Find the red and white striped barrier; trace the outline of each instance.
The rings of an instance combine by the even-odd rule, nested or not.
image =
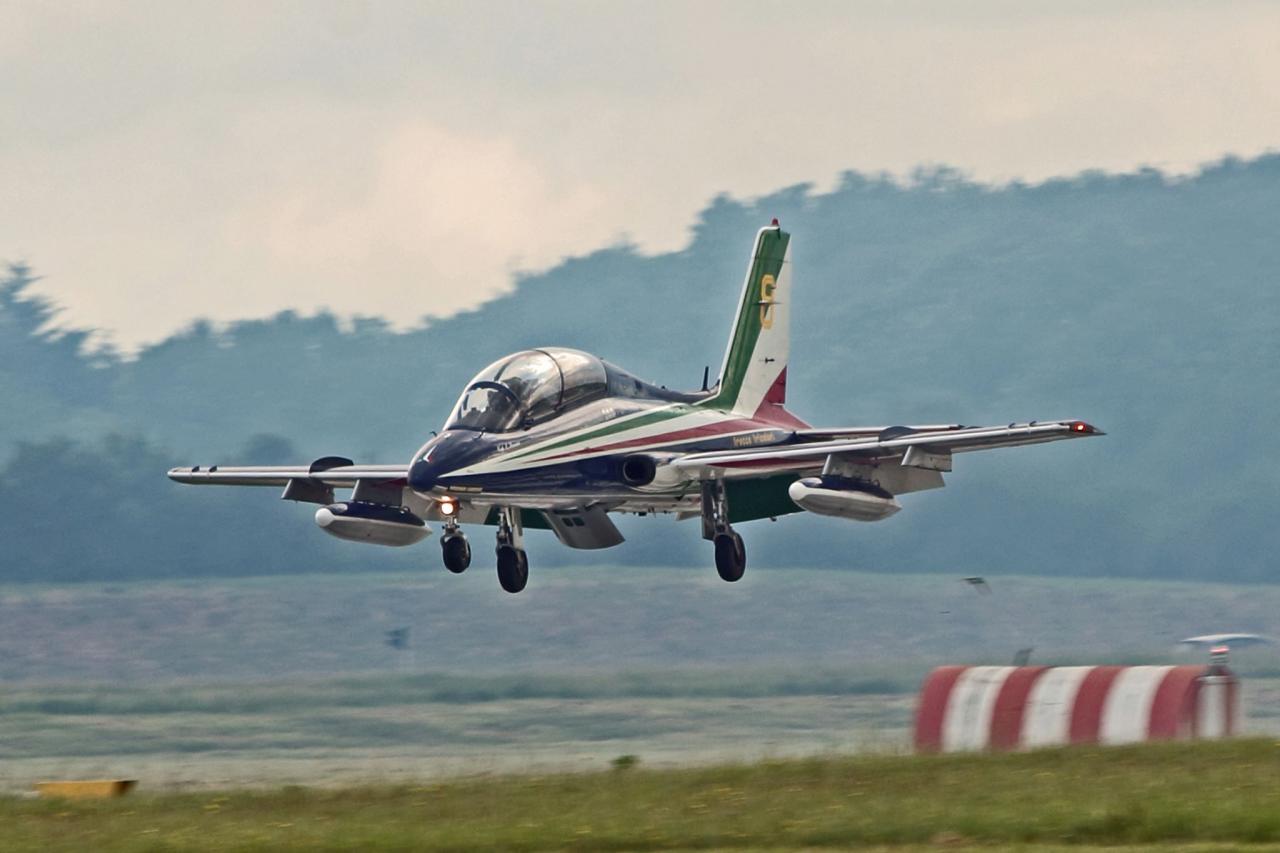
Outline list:
[[[1087,743],[1116,744],[1161,739],[1218,738],[1234,735],[1239,711],[1238,682],[1225,666],[1074,666],[1070,667],[946,666],[934,670],[923,683],[916,720],[915,747],[920,752],[1027,749],[1044,746]]]

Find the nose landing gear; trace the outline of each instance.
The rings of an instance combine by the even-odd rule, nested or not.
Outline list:
[[[498,577],[501,586],[507,593],[518,593],[525,588],[528,578],[528,561],[526,552],[523,548],[522,527],[519,508],[503,507],[499,511],[496,552]]]
[[[469,567],[471,560],[471,551],[469,542],[463,532],[447,532],[441,541],[443,560],[445,567],[452,573],[461,573]]]
[[[717,571],[720,577],[727,582],[736,582],[742,578],[746,567],[745,547],[741,536],[730,527],[728,503],[723,481],[715,480],[702,483],[702,510],[703,538],[713,541]]]
[[[461,573],[469,567],[471,560],[471,551],[469,542],[461,529],[456,515],[457,503],[451,499],[447,499],[441,503],[445,524],[441,539],[442,555],[445,567],[451,572],[456,574]]]

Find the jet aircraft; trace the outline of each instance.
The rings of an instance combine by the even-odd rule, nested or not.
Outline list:
[[[700,519],[703,537],[713,543],[717,573],[727,582],[741,579],[746,565],[745,547],[733,524],[803,511],[866,522],[881,520],[899,511],[898,495],[942,487],[954,454],[1100,435],[1101,431],[1082,420],[1051,420],[982,427],[935,425],[813,428],[786,409],[791,283],[790,236],[775,222],[757,233],[718,381],[693,392],[677,392],[646,382],[595,356],[574,349],[547,347],[513,353],[484,368],[467,384],[439,433],[426,442],[407,464],[361,464],[332,455],[301,466],[175,467],[167,475],[179,483],[283,487],[282,499],[319,504],[314,520],[326,532],[347,540],[393,546],[412,545],[429,535],[428,522],[442,523],[442,562],[455,574],[470,567],[471,549],[461,524],[496,525],[497,573],[502,589],[515,594],[526,587],[529,566],[523,541],[525,529],[550,529],[565,546],[583,549],[609,548],[624,541],[609,513],[674,514],[677,519]],[[352,489],[347,500],[335,500],[335,489]]]

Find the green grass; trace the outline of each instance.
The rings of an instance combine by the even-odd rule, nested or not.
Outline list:
[[[99,802],[0,800],[5,850],[91,849],[105,851],[217,850],[643,850],[744,848],[786,850],[856,846],[1092,846],[1178,844],[1193,850],[1280,843],[1280,745],[1267,739],[1218,743],[1149,745],[1129,748],[1055,750],[1004,756],[884,757],[829,758],[679,770],[617,769],[592,774],[474,778],[438,784],[203,794],[136,794],[122,800]]]

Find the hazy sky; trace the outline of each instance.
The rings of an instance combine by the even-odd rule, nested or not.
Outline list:
[[[478,303],[510,286],[512,273],[625,238],[652,252],[680,247],[698,210],[718,191],[749,197],[800,181],[826,187],[845,169],[906,173],[919,163],[949,163],[983,179],[1040,178],[1091,168],[1124,170],[1145,164],[1182,172],[1227,153],[1249,155],[1280,148],[1280,3],[1175,2],[659,2],[376,2],[56,3],[0,2],[0,259],[25,259],[46,277],[42,289],[66,306],[63,323],[109,328],[124,347],[159,338],[198,315],[231,320],[293,307],[386,315],[402,325]]]

